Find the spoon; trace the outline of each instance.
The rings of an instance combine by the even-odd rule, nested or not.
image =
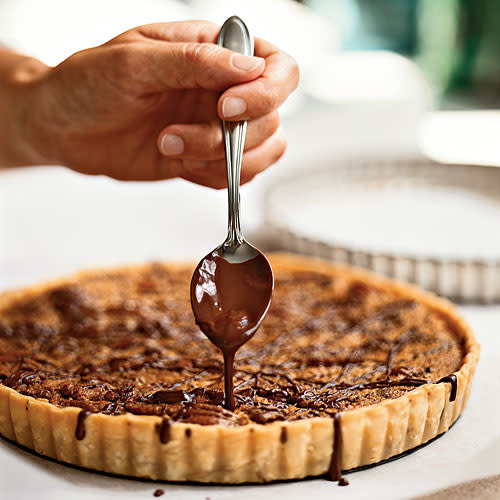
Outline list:
[[[226,167],[228,188],[228,234],[225,242],[202,259],[194,272],[191,283],[191,303],[196,323],[213,344],[222,351],[224,362],[224,384],[225,394],[224,407],[232,411],[235,407],[233,388],[233,371],[235,352],[253,336],[263,320],[269,308],[274,285],[274,279],[271,267],[265,256],[243,238],[240,226],[240,203],[239,191],[241,164],[247,125],[246,121],[234,122],[223,121],[222,126],[225,144]],[[253,39],[243,21],[238,16],[232,16],[226,20],[220,31],[217,42],[221,46],[246,55],[253,55]]]

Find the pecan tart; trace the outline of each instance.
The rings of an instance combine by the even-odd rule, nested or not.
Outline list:
[[[325,474],[340,480],[340,471],[378,462],[425,443],[448,429],[464,410],[480,350],[471,331],[450,303],[405,284],[397,283],[366,272],[307,258],[278,254],[270,258],[276,276],[275,291],[270,311],[256,335],[238,351],[235,367],[235,411],[222,408],[223,390],[222,356],[195,325],[190,306],[189,287],[193,264],[156,263],[134,267],[86,272],[68,279],[18,291],[7,292],[0,296],[0,433],[13,441],[60,461],[110,473],[167,480],[232,483],[273,481]]]

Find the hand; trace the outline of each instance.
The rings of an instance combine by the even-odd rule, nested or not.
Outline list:
[[[43,71],[34,84],[29,85],[24,128],[27,142],[35,153],[37,163],[58,163],[87,174],[104,174],[121,180],[149,180],[181,177],[196,183],[216,188],[226,187],[224,153],[220,120],[249,120],[242,169],[242,184],[278,160],[284,152],[287,143],[279,129],[278,108],[298,84],[299,74],[297,65],[292,58],[265,40],[255,39],[255,57],[246,57],[214,44],[220,27],[207,22],[185,22],[147,25],[133,29],[98,47],[76,53],[56,67]]]

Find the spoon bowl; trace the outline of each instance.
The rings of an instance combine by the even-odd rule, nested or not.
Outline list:
[[[245,242],[233,252],[224,251],[224,244],[215,249],[200,261],[193,275],[191,286],[191,302],[197,325],[218,348],[235,351],[251,338],[262,322],[270,306],[274,282],[271,266],[265,256],[256,248]]]

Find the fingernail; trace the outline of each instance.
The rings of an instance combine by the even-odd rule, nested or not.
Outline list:
[[[169,156],[178,155],[183,153],[184,149],[184,142],[182,138],[176,135],[170,134],[165,134],[161,139],[160,145],[161,151],[164,155]]]
[[[235,97],[229,97],[224,99],[222,106],[222,113],[225,118],[233,117],[241,114],[245,112],[247,108],[247,104],[243,99]]]
[[[244,71],[251,71],[256,69],[261,63],[263,59],[259,57],[247,56],[239,54],[232,55],[231,62],[236,69]]]

